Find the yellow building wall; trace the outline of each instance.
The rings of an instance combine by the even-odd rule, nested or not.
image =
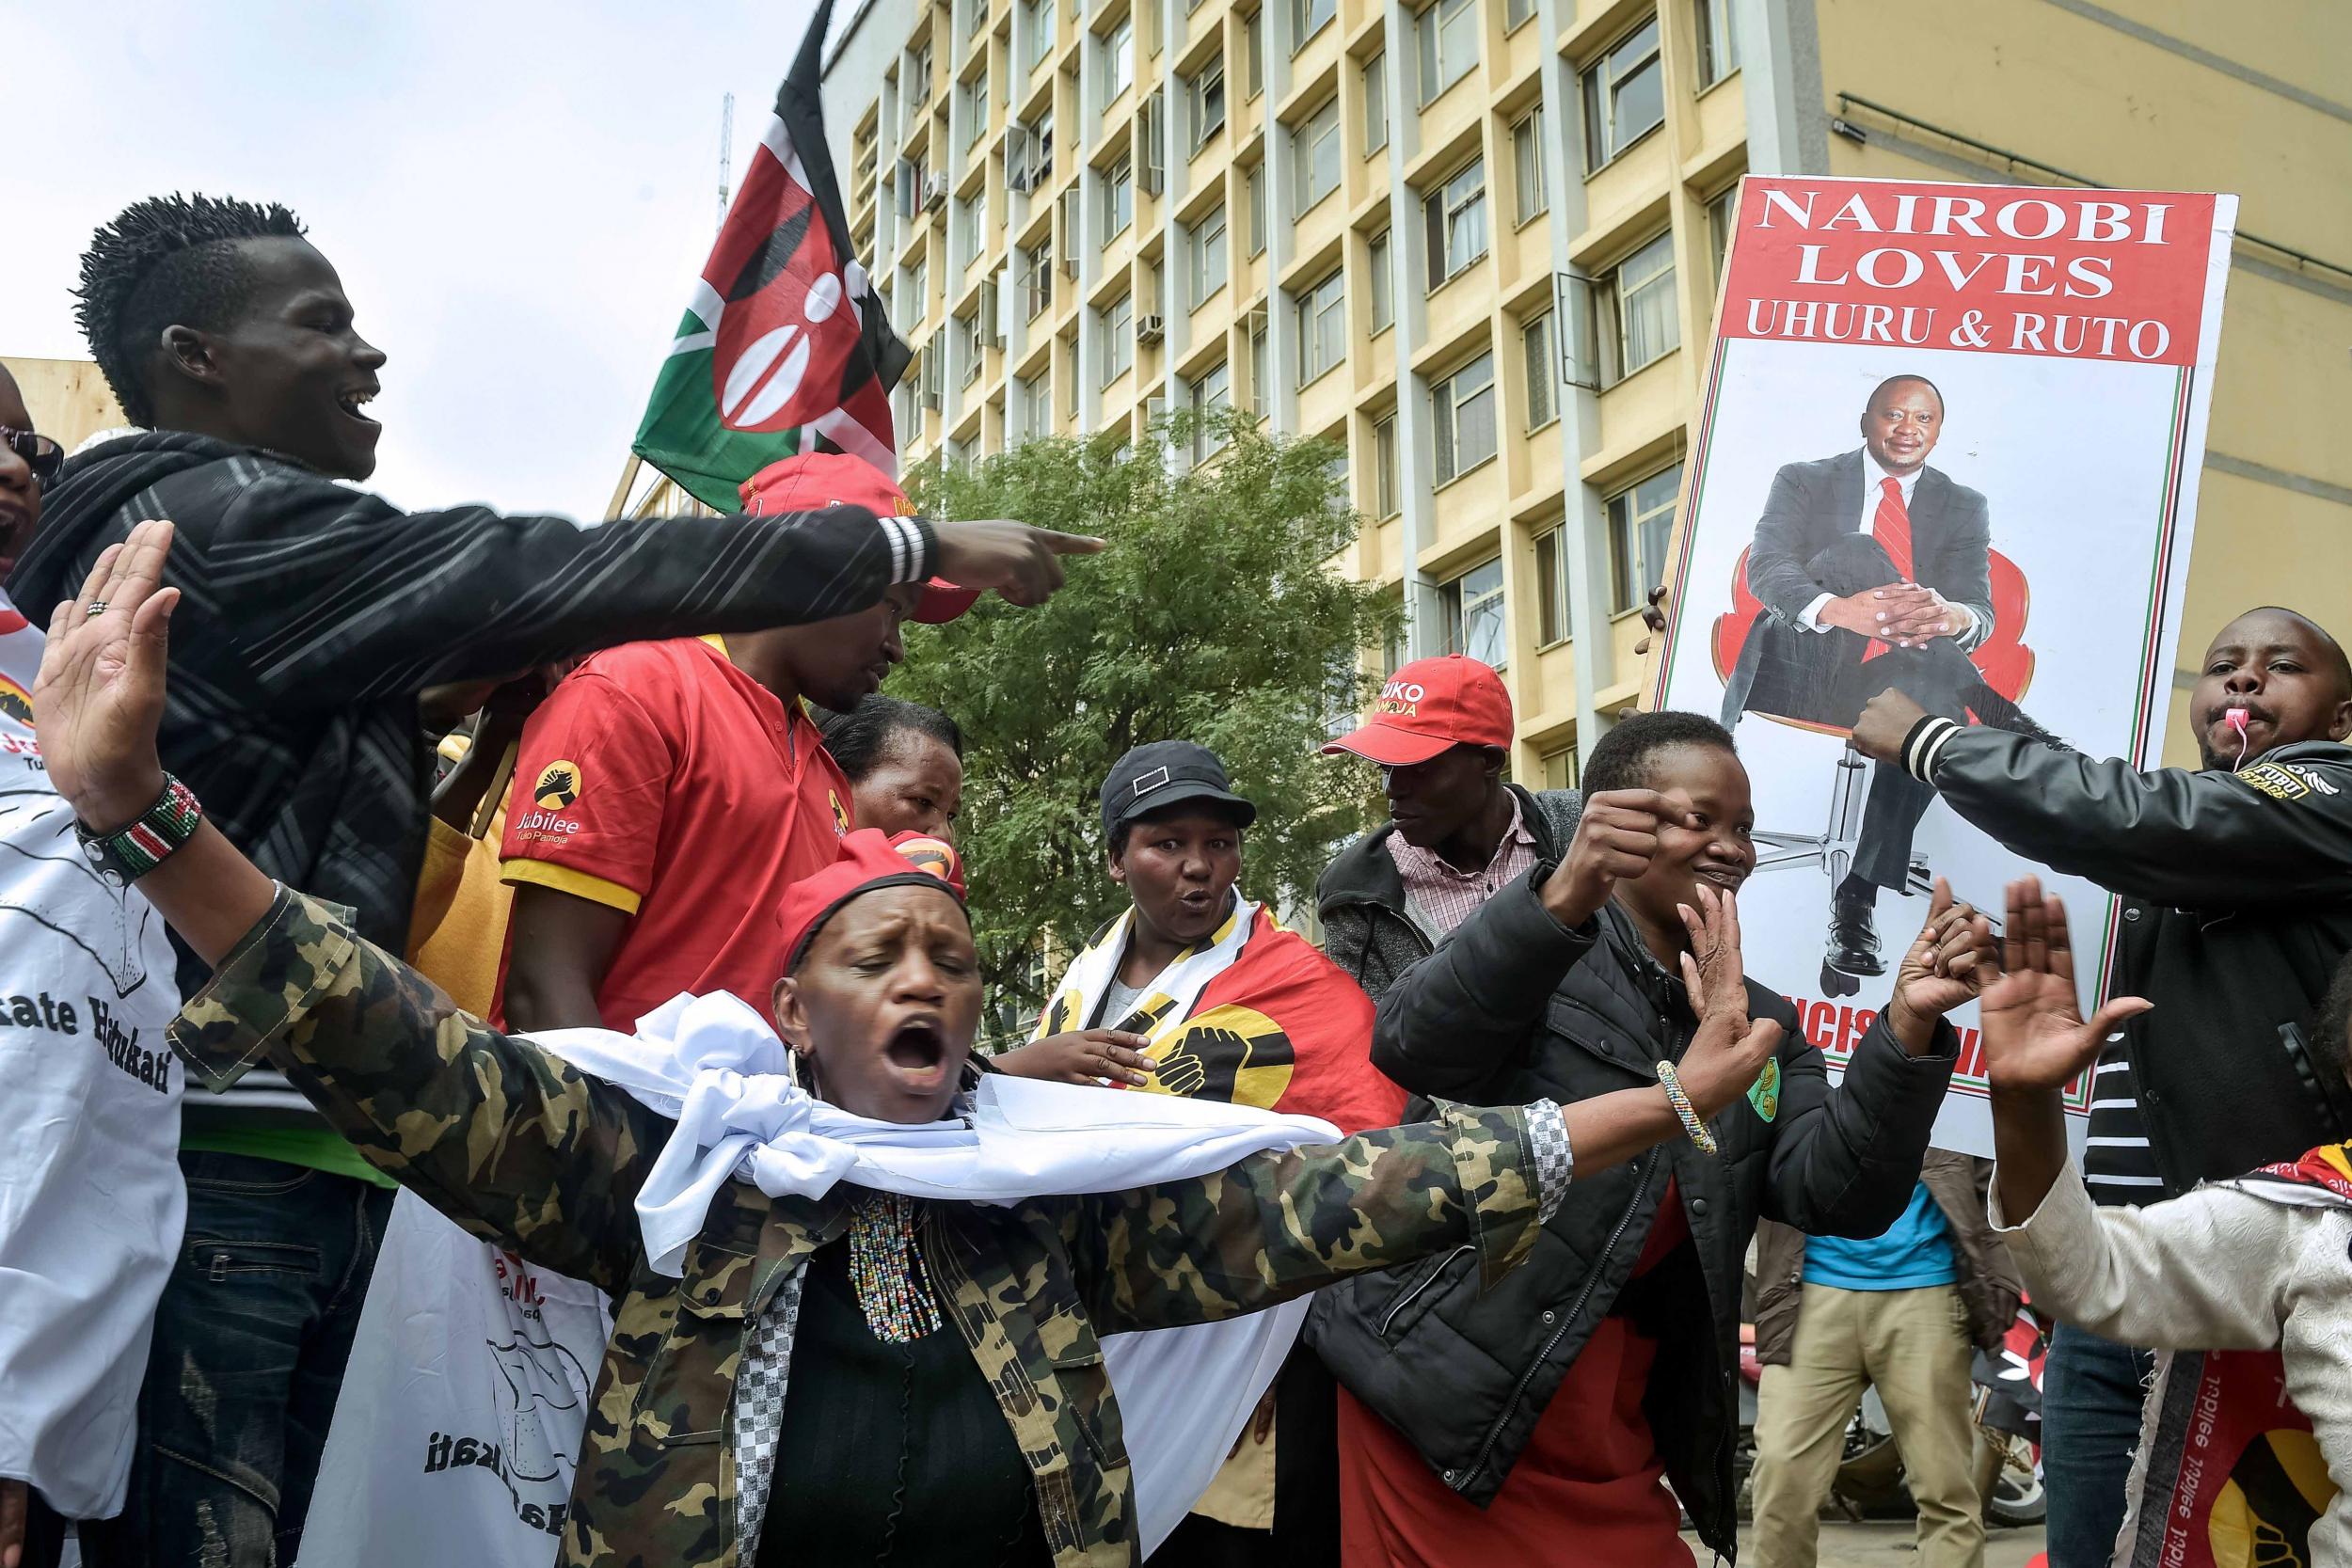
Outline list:
[[[1822,86],[1829,114],[1845,116],[1867,140],[1829,137],[1831,173],[1885,178],[2003,178],[1998,160],[1840,98],[1845,93],[2103,185],[2222,191],[2240,197],[2239,230],[2352,268],[2352,7],[2336,0],[2277,0],[2261,8],[2259,25],[2244,7],[2207,0],[2143,0],[2122,10],[2154,40],[2039,0],[1977,0],[1915,16],[1899,27],[1873,0],[1818,0]],[[2342,412],[2352,397],[2352,275],[2240,240],[2229,277],[2176,671],[2167,762],[2194,764],[2185,705],[2206,642],[2232,616],[2257,604],[2284,603],[2352,640],[2352,443],[2342,436]],[[1937,70],[1921,70],[1921,26],[1932,33]],[[2062,183],[2028,166],[2009,176],[2024,183]],[[2233,69],[2186,56],[2200,50]]]
[[[1504,0],[1480,0],[1477,65],[1424,106],[1413,89],[1414,6],[1337,0],[1335,18],[1283,60],[1267,39],[1265,92],[1248,89],[1249,27],[1290,13],[1290,0],[1202,0],[1177,8],[1169,40],[1154,0],[1059,4],[1047,59],[1029,70],[1025,5],[991,0],[961,40],[947,0],[918,0],[907,42],[931,41],[930,83],[916,94],[901,62],[886,71],[890,123],[863,127],[850,205],[855,249],[871,257],[896,160],[918,159],[975,205],[976,256],[953,277],[946,265],[951,203],[896,222],[882,267],[926,259],[924,299],[893,298],[893,320],[912,344],[937,351],[1016,245],[1066,245],[1062,195],[1134,144],[1142,105],[1158,90],[1171,120],[1167,194],[1135,190],[1135,226],[1089,256],[1085,287],[1059,269],[1018,359],[992,349],[943,405],[961,408],[953,426],[917,405],[901,436],[915,461],[950,441],[978,456],[1003,439],[1020,377],[1049,375],[1052,428],[1138,431],[1171,363],[1186,383],[1223,359],[1236,406],[1262,405],[1288,433],[1342,438],[1365,532],[1340,567],[1400,588],[1414,571],[1439,581],[1501,558],[1518,778],[1563,780],[1565,748],[1590,741],[1578,704],[1578,644],[1601,635],[1612,652],[1584,720],[1613,717],[1642,690],[1639,615],[1622,612],[1543,644],[1537,539],[1685,455],[1711,335],[1716,276],[1707,205],[1749,166],[1749,92],[1811,96],[1816,85],[1772,80],[1760,40],[1740,40],[1743,69],[1701,82],[1701,6],[1736,0],[1554,0],[1552,35]],[[2063,182],[1950,139],[1948,132],[2105,184],[2228,190],[2242,198],[2241,228],[2325,262],[2241,244],[2230,279],[2178,667],[2193,671],[2207,636],[2239,608],[2280,599],[2352,637],[2352,445],[2337,433],[2352,389],[2352,2],[2265,0],[2256,25],[2240,0],[2109,0],[2106,24],[2058,0],[1990,0],[1896,10],[1880,0],[1770,0],[1818,60],[1820,101],[1794,165],[1841,175]],[[1565,276],[1597,277],[1661,231],[1671,232],[1680,347],[1597,393],[1569,475],[1557,421],[1533,425],[1520,331]],[[1552,205],[1578,215],[1560,247],[1549,215],[1518,221],[1512,133],[1557,58],[1575,75],[1655,15],[1663,67],[1664,122],[1587,174],[1574,83],[1547,146]],[[1382,50],[1404,60],[1405,91],[1387,103],[1390,143],[1412,148],[1392,249],[1422,245],[1417,201],[1474,151],[1486,160],[1487,255],[1418,301],[1395,298],[1396,328],[1371,332],[1368,241],[1391,223],[1391,150],[1366,136],[1362,70]],[[1440,377],[1484,352],[1494,355],[1497,456],[1384,518],[1376,498],[1375,422],[1397,410],[1401,369]],[[1249,369],[1252,323],[1295,342],[1294,297],[1339,263],[1347,271],[1344,361],[1306,387],[1253,388]],[[1248,168],[1288,156],[1288,133],[1337,91],[1342,139],[1340,189],[1301,214],[1268,197],[1269,253],[1248,245]],[[1169,322],[1166,344],[1137,343],[1132,372],[1104,387],[1098,362],[1078,363],[1081,318],[1123,294]],[[1055,160],[1012,235],[1001,135],[1052,108]],[[1186,297],[1183,231],[1162,226],[1168,205],[1185,224],[1225,206],[1229,283],[1195,308]],[[1079,95],[1088,53],[1122,13],[1135,20],[1134,87],[1100,108]],[[1178,110],[1184,74],[1222,53],[1227,123],[1195,149]],[[986,70],[992,83],[985,135],[949,146],[956,85]],[[873,119],[874,83],[842,91],[840,113]],[[1825,129],[1829,116],[1850,120],[1861,142]],[[2168,761],[2193,756],[2177,723]]]

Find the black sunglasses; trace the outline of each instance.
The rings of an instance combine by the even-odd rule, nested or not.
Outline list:
[[[66,452],[61,445],[52,438],[35,432],[0,425],[0,443],[27,463],[38,484],[44,490],[58,478]]]

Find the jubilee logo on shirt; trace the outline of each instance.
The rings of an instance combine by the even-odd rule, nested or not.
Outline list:
[[[542,768],[532,785],[531,798],[537,809],[512,824],[516,836],[525,840],[561,840],[580,832],[582,823],[563,814],[578,801],[584,787],[584,771],[574,760],[557,759]]]

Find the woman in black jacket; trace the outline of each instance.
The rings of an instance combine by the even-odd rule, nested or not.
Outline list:
[[[1565,1102],[1649,1084],[1671,1113],[1667,1079],[1703,1016],[1732,1009],[1781,1023],[1784,1039],[1749,1092],[1698,1131],[1578,1184],[1540,1235],[1527,1268],[1482,1293],[1467,1253],[1350,1282],[1317,1305],[1313,1341],[1347,1389],[1342,1419],[1345,1551],[1349,1563],[1489,1560],[1564,1565],[1690,1560],[1676,1533],[1677,1497],[1708,1547],[1732,1552],[1735,1343],[1744,1254],[1760,1214],[1817,1234],[1878,1235],[1908,1200],[1954,1063],[1958,1040],[1941,1015],[1972,996],[1990,931],[1940,883],[1926,927],[1904,958],[1888,1010],[1872,1022],[1835,1087],[1786,1000],[1739,973],[1732,895],[1755,866],[1749,782],[1726,731],[1703,716],[1660,712],[1624,720],[1597,748],[1586,773],[1585,811],[1565,856],[1499,893],[1380,1001],[1374,1061],[1416,1094],[1484,1101],[1551,1096]],[[1728,955],[1688,986],[1680,976],[1701,916],[1731,932]]]

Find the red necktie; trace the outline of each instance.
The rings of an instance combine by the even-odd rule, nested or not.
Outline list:
[[[1912,534],[1899,481],[1890,476],[1881,481],[1882,497],[1876,508],[1873,522],[1874,536],[1887,556],[1897,581],[1913,581]],[[1888,643],[1874,639],[1863,656],[1866,661],[1887,651]]]

